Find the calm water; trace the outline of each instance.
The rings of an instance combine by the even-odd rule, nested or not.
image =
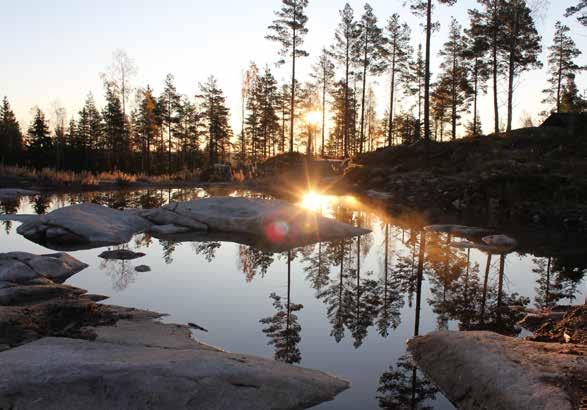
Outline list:
[[[140,234],[123,247],[146,253],[145,257],[131,261],[104,261],[96,256],[106,248],[69,252],[91,266],[66,282],[111,297],[105,303],[148,309],[168,313],[165,322],[196,323],[210,332],[194,331],[194,338],[231,351],[276,358],[333,373],[351,381],[352,386],[333,401],[316,407],[324,409],[413,408],[451,409],[455,407],[413,366],[404,343],[417,332],[422,334],[439,329],[493,329],[511,335],[521,334],[515,323],[520,317],[512,305],[540,306],[555,303],[568,303],[569,297],[581,301],[585,298],[584,269],[557,258],[539,258],[529,254],[492,255],[491,261],[483,252],[461,250],[448,246],[449,238],[443,234],[423,234],[416,217],[409,220],[396,219],[370,209],[354,198],[305,194],[298,198],[298,203],[330,217],[373,230],[371,234],[349,240],[318,244],[275,254],[230,242],[197,242],[171,243]],[[172,200],[182,200],[213,195],[269,196],[257,193],[222,190],[188,189],[58,195],[40,198],[24,198],[18,203],[2,203],[2,213],[41,213],[73,203],[92,201],[116,207],[155,207]],[[0,232],[1,251],[47,252],[46,248],[27,240],[16,233],[17,224],[5,223]],[[151,272],[138,273],[133,268],[141,263],[150,266]]]

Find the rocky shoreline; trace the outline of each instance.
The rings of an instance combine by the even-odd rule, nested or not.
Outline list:
[[[108,297],[87,294],[85,290],[61,284],[63,280],[88,266],[66,254],[36,255],[20,253],[0,254],[0,408],[55,409],[187,408],[208,409],[226,408],[245,409],[268,408],[301,409],[330,399],[350,386],[348,382],[325,373],[248,355],[228,353],[192,339],[189,325],[160,323],[156,320],[164,315],[160,313],[95,303]]]

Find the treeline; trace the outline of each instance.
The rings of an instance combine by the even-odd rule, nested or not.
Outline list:
[[[244,73],[241,92],[240,131],[234,135],[229,122],[230,113],[222,90],[213,76],[200,86],[196,96],[190,97],[178,93],[171,73],[165,80],[162,92],[158,96],[149,86],[137,89],[130,84],[137,70],[132,61],[123,51],[115,52],[112,67],[103,75],[106,105],[99,109],[90,93],[78,115],[67,120],[64,108],[54,107],[50,126],[45,113],[36,108],[32,122],[23,134],[6,97],[0,109],[0,160],[5,163],[62,169],[95,171],[114,170],[152,174],[170,173],[234,159],[254,162],[283,152],[302,151],[312,155],[345,158],[383,146],[412,143],[420,139],[442,141],[460,136],[477,137],[483,133],[477,104],[481,96],[489,92],[493,102],[493,133],[512,130],[515,87],[516,80],[523,72],[541,67],[542,40],[536,29],[529,4],[523,0],[478,0],[478,7],[469,11],[469,20],[465,28],[454,19],[450,22],[448,39],[441,49],[438,71],[432,82],[430,62],[432,32],[438,26],[433,17],[433,6],[438,3],[455,4],[456,0],[408,1],[412,11],[421,17],[426,35],[426,43],[414,46],[410,28],[396,12],[381,25],[369,3],[358,17],[348,3],[339,12],[339,21],[331,44],[325,46],[315,60],[309,80],[301,83],[296,77],[296,67],[308,53],[302,48],[308,31],[307,0],[283,0],[266,37],[280,45],[281,64],[291,63],[291,80],[281,85],[268,65],[261,69],[252,62]],[[549,112],[574,112],[587,110],[587,103],[577,87],[576,76],[582,69],[575,61],[581,53],[571,37],[570,28],[557,21],[547,60],[548,76],[544,93]],[[378,80],[388,83],[385,115],[379,118],[373,82]],[[500,112],[499,97],[502,93],[507,96],[506,113]],[[581,3],[567,12],[581,12]]]

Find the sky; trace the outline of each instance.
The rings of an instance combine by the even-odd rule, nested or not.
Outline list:
[[[232,123],[237,133],[240,129],[240,85],[243,71],[252,60],[262,67],[269,63],[279,81],[289,78],[289,67],[275,68],[279,46],[265,39],[267,29],[281,3],[277,0],[217,0],[213,1],[195,0],[102,0],[98,2],[86,0],[0,0],[0,30],[3,40],[0,44],[0,96],[8,97],[23,129],[29,125],[32,107],[37,106],[49,114],[56,103],[65,107],[69,116],[77,114],[89,92],[93,93],[99,105],[103,104],[103,86],[99,75],[111,64],[113,50],[122,49],[135,61],[138,71],[133,83],[137,86],[149,85],[159,94],[167,72],[175,75],[177,91],[191,97],[197,93],[199,83],[214,73],[225,92],[232,115]],[[309,33],[305,40],[305,48],[311,55],[298,61],[298,80],[309,80],[308,74],[322,47],[331,44],[344,0],[311,0],[307,10]],[[537,28],[543,39],[543,61],[552,38],[554,24],[558,18],[571,28],[571,35],[584,54],[577,61],[587,66],[587,29],[579,25],[574,18],[564,18],[564,10],[578,0],[551,0],[549,5],[537,11]],[[521,76],[516,85],[517,91],[514,102],[514,126],[520,124],[520,119],[526,112],[537,119],[537,113],[543,110],[541,90],[545,87],[545,71],[535,71]],[[438,5],[433,16],[442,25],[432,38],[432,76],[438,71],[438,52],[446,38],[451,17],[457,18],[463,25],[467,25],[467,9],[477,6],[475,0],[459,0],[454,7]],[[391,13],[398,12],[411,27],[414,48],[423,40],[421,21],[411,14],[404,0],[371,0],[371,4],[382,27]],[[383,113],[389,94],[387,78],[370,79],[378,99],[378,112]],[[488,95],[480,101],[481,120],[487,132],[492,124],[491,100]],[[349,1],[357,17],[362,13],[364,1]],[[580,90],[587,89],[587,74],[582,74],[577,80]],[[502,96],[502,116],[505,117],[505,100]]]

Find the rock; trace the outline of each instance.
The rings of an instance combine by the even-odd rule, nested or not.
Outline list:
[[[531,342],[483,331],[472,331],[468,332],[436,332],[412,339],[408,343],[408,347],[420,367],[439,387],[452,402],[461,409],[501,409],[505,410],[524,409],[545,409],[570,410],[585,392],[585,387],[573,381],[578,380],[585,380],[587,365],[587,347],[578,345],[573,346],[580,354],[570,354],[560,353],[560,345],[554,344]]]
[[[149,266],[145,265],[139,265],[135,267],[134,270],[138,272],[147,272],[151,271],[151,268]]]
[[[274,243],[293,243],[332,240],[369,233],[367,229],[359,228],[321,216],[316,213],[280,200],[272,200],[232,197],[214,197],[184,202],[171,203],[163,207],[175,213],[206,224],[211,231],[215,231],[248,234],[264,238]]]
[[[40,193],[37,191],[29,190],[25,189],[5,188],[0,188],[0,200],[15,200],[22,196],[34,196]]]
[[[161,227],[163,226],[172,225],[189,228],[196,231],[206,231],[208,228],[206,224],[181,215],[172,211],[172,210],[164,208],[156,208],[152,209],[139,210],[137,214],[157,225],[150,230],[154,231],[154,228],[158,225],[161,226],[157,229],[166,229]]]
[[[147,231],[151,225],[147,220],[133,213],[125,212],[92,203],[84,203],[57,209],[45,215],[0,215],[0,220],[14,220],[24,222],[16,231],[32,240],[40,241],[48,239],[53,242],[71,243],[72,241],[80,243],[87,243],[93,246],[126,243],[136,234]],[[47,238],[47,230],[51,237]]]
[[[29,282],[40,277],[49,279],[54,282],[62,283],[71,276],[86,268],[88,265],[64,253],[60,253],[41,255],[36,255],[24,252],[10,252],[0,254],[0,281],[7,281],[19,283]]]
[[[70,286],[54,284],[52,285],[42,285],[18,286],[0,289],[0,305],[4,306],[35,302],[40,300],[44,300],[65,297],[78,296],[86,292],[85,290]]]
[[[170,235],[188,232],[192,230],[188,227],[169,224],[166,225],[153,225],[150,230],[150,233],[157,235]]]
[[[28,215],[0,215],[0,220],[14,220],[23,222],[16,231],[34,241],[41,242],[46,246],[62,249],[73,249],[127,243],[134,234],[151,231],[154,225],[149,218],[157,223],[162,222],[188,228],[197,233],[206,227],[209,231],[248,235],[250,240],[253,236],[256,241],[269,243],[274,246],[287,247],[301,246],[321,241],[335,240],[370,233],[368,229],[360,228],[321,216],[316,213],[281,200],[274,200],[228,197],[215,197],[183,202],[171,203],[157,210],[140,211],[121,211],[93,204],[87,203],[61,208],[42,216]],[[162,232],[171,228],[154,228]],[[51,238],[46,237],[49,231]]]
[[[495,254],[502,254],[511,252],[514,249],[510,247],[505,247],[493,246],[482,243],[479,243],[467,241],[453,241],[449,244],[452,246],[461,249],[478,249],[486,253]]]
[[[445,233],[449,233],[458,236],[472,237],[486,235],[491,232],[491,230],[484,228],[464,226],[463,225],[445,224],[437,224],[435,225],[429,225],[424,227],[425,231]]]
[[[131,260],[139,258],[144,256],[147,254],[140,252],[136,252],[126,249],[117,249],[113,250],[109,250],[102,252],[97,256],[104,259],[113,260]]]
[[[204,409],[299,409],[309,407],[330,399],[348,387],[348,382],[324,373],[257,357],[223,352],[187,339],[184,330],[178,329],[181,335],[173,335],[174,329],[168,326],[159,327],[153,337],[153,327],[149,326],[142,332],[141,323],[100,329],[96,341],[91,341],[49,337],[0,353],[0,408],[55,409],[122,409],[137,408]],[[140,335],[148,337],[145,341]]]
[[[482,237],[482,241],[486,244],[493,246],[508,248],[513,248],[517,246],[517,241],[506,235],[500,234],[498,235],[493,235]]]

